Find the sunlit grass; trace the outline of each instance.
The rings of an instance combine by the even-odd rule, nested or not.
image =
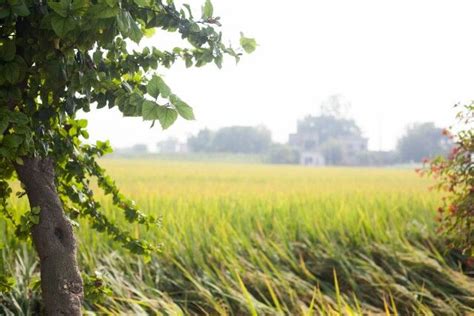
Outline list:
[[[474,311],[473,283],[446,261],[442,242],[435,232],[434,212],[440,196],[427,190],[429,182],[416,176],[413,170],[333,168],[329,169],[241,164],[213,164],[193,162],[181,163],[177,162],[105,160],[103,164],[124,192],[146,211],[163,216],[163,229],[148,232],[133,226],[126,226],[137,236],[162,243],[162,251],[148,263],[119,249],[115,250],[112,242],[104,236],[94,232],[83,222],[79,232],[81,265],[87,274],[101,273],[112,293],[97,305],[88,300],[85,309],[101,314],[151,314],[314,315],[358,315],[363,313],[456,315]],[[37,276],[32,253],[25,250],[15,251],[16,243],[9,231],[2,236],[5,269],[17,277],[17,289],[0,304],[14,314],[25,313],[35,307],[36,293],[28,290]],[[127,225],[111,207],[108,199],[100,198],[117,221]],[[24,202],[16,202],[19,208],[26,207]]]

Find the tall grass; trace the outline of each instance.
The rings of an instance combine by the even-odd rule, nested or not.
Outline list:
[[[203,314],[218,315],[358,315],[363,314],[410,315],[458,315],[474,313],[474,288],[472,280],[463,275],[447,257],[440,237],[436,235],[433,210],[439,199],[438,194],[427,191],[429,181],[418,178],[411,170],[333,168],[329,169],[314,169],[302,167],[145,161],[105,160],[104,164],[127,195],[132,197],[146,211],[163,216],[163,228],[156,231],[145,231],[133,226],[127,226],[134,234],[163,244],[162,251],[147,262],[115,247],[112,241],[90,229],[84,222],[79,231],[81,267],[89,275],[99,274],[109,291],[103,301],[86,300],[85,310],[95,314],[128,315],[162,314],[167,315]],[[3,229],[1,237],[3,269],[15,277],[17,282],[13,293],[0,296],[0,313],[15,315],[26,315],[38,312],[38,267],[30,245],[16,242],[10,231]],[[105,197],[102,202],[116,220],[126,225]],[[19,210],[26,209],[26,201],[15,201]]]

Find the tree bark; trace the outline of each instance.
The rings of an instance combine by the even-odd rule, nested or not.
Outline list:
[[[34,246],[39,256],[40,264],[42,297],[45,308],[46,315],[81,315],[81,307],[83,296],[83,284],[76,259],[76,243],[71,224],[65,215],[55,185],[54,165],[52,160],[39,158],[23,158],[23,165],[16,165],[16,170],[20,181],[24,184],[31,208],[40,207],[40,217],[39,224],[33,226],[31,234]]]

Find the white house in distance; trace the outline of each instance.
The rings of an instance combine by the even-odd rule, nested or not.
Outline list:
[[[299,129],[297,133],[289,135],[289,145],[293,147],[299,151],[300,157],[300,164],[304,165],[313,166],[325,166],[325,160],[323,154],[319,150],[319,136],[318,134],[305,131]]]
[[[349,165],[354,165],[358,163],[358,155],[368,151],[368,139],[361,136],[360,131],[353,121],[341,120],[332,117],[329,121],[349,122],[349,124],[345,124],[348,128],[340,132],[337,126],[332,128],[326,128],[323,126],[318,126],[317,122],[322,122],[326,119],[322,117],[308,117],[310,121],[298,121],[297,132],[289,135],[289,145],[298,151],[300,155],[300,164],[310,166],[323,166],[328,164]]]
[[[188,153],[188,147],[186,143],[182,143],[176,138],[172,137],[162,141],[157,144],[157,149],[158,153],[165,154],[174,154],[181,153],[179,154]]]

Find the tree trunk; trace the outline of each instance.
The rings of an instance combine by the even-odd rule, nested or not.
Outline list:
[[[83,285],[76,259],[76,243],[71,224],[65,215],[55,185],[54,165],[52,160],[37,158],[25,158],[22,165],[16,165],[16,170],[20,181],[24,184],[31,208],[40,207],[40,222],[32,228],[32,239],[40,260],[42,299],[45,307],[46,315],[81,315],[81,306],[83,295]]]

